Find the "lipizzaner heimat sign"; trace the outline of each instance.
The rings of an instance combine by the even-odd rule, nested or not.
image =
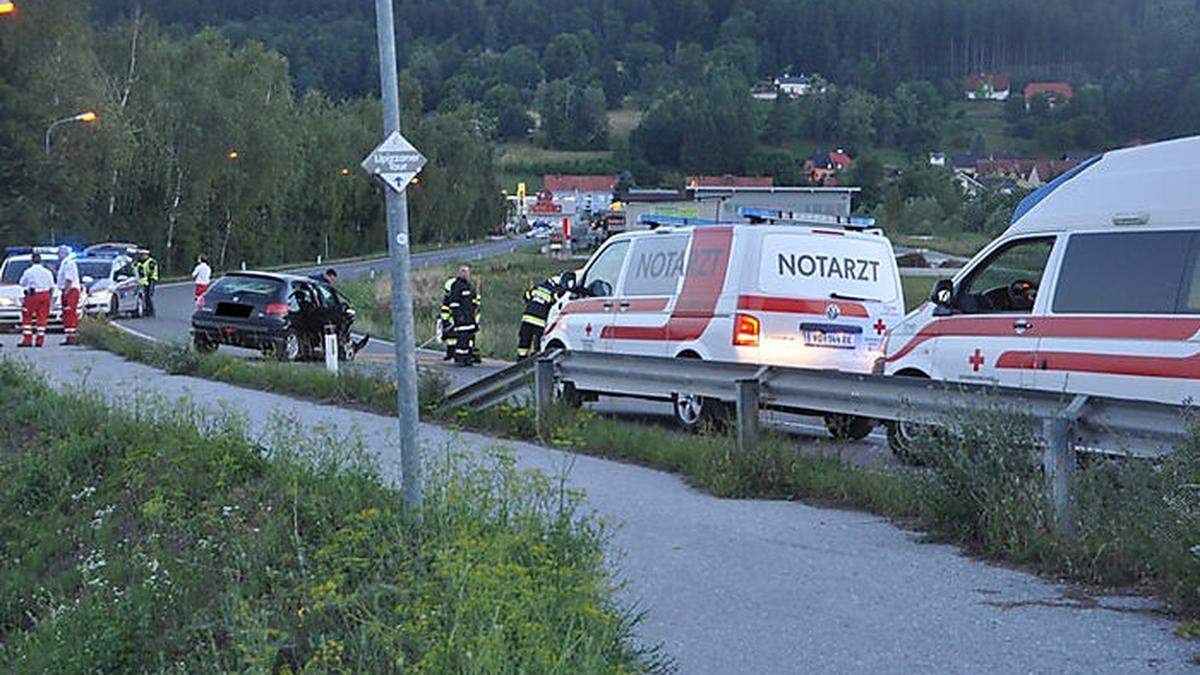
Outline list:
[[[427,159],[396,130],[363,161],[362,166],[365,170],[377,176],[397,192],[402,192],[426,164]]]

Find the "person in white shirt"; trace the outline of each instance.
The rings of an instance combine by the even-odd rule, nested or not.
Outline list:
[[[205,294],[211,283],[211,269],[206,260],[204,255],[198,256],[197,263],[192,272],[192,278],[195,285],[195,297],[198,298]]]
[[[31,255],[32,265],[22,273],[18,283],[24,290],[24,298],[22,316],[22,341],[17,347],[44,347],[45,335],[51,304],[53,290],[56,284],[54,276],[41,262],[41,257],[37,252]],[[36,323],[36,342],[34,339],[35,325]]]
[[[62,302],[62,315],[65,339],[62,344],[66,346],[71,346],[77,344],[77,336],[79,321],[78,309],[82,286],[76,262],[72,256],[69,247],[61,246],[58,250],[59,262],[57,280],[57,285],[60,291]]]

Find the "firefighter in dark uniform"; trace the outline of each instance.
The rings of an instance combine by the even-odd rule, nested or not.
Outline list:
[[[548,316],[555,303],[573,286],[574,274],[568,273],[546,279],[526,291],[524,297],[525,305],[518,336],[517,361],[523,360],[541,351],[540,341],[545,330]]]
[[[481,362],[475,344],[475,338],[478,331],[481,297],[470,281],[470,271],[468,266],[459,267],[457,276],[447,281],[444,286],[444,295],[440,313],[443,338],[447,346],[446,360],[452,359],[460,365],[467,366]]]

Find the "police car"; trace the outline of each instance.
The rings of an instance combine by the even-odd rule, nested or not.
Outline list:
[[[144,300],[132,259],[125,255],[85,255],[75,258],[84,290],[81,299],[82,311],[88,315],[106,315],[113,317],[124,315],[139,317],[144,313]]]
[[[1105,153],[1030,194],[1017,208],[1009,229],[972,259],[954,278],[939,281],[929,300],[890,332],[880,370],[887,374],[1183,404],[1200,400],[1200,189],[1200,136]],[[888,428],[892,447],[902,456],[907,452],[911,428],[899,423]]]
[[[24,293],[19,284],[20,277],[32,264],[32,254],[36,252],[42,257],[42,264],[57,276],[58,252],[57,247],[11,247],[5,250],[7,255],[0,267],[0,329],[11,330],[19,330],[21,322]],[[61,326],[62,318],[60,291],[56,288],[53,292],[49,323]]]
[[[742,214],[761,223],[684,226],[667,219],[654,230],[624,233],[608,239],[577,275],[575,290],[549,317],[543,344],[550,348],[816,368],[868,373],[881,355],[885,332],[903,318],[904,304],[899,274],[891,242],[867,219],[746,209]],[[690,429],[726,413],[725,404],[680,392],[670,393],[677,422]],[[874,421],[830,415],[825,418],[831,432],[840,437],[863,438],[873,429]],[[585,381],[564,384],[567,397],[592,398]]]

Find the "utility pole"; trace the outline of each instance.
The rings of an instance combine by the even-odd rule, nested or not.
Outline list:
[[[419,414],[410,274],[410,253],[406,190],[410,178],[398,184],[390,182],[386,191],[386,205],[389,259],[391,266],[392,295],[391,306],[394,331],[397,393],[403,504],[415,513],[422,503],[421,463],[418,432]],[[376,10],[384,132],[386,137],[400,136],[400,118],[395,38],[392,0],[376,0]]]

